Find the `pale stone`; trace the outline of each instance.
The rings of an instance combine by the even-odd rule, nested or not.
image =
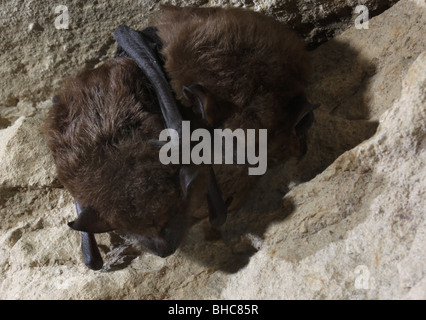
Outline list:
[[[343,298],[358,299],[403,299],[408,298],[423,299],[426,291],[425,280],[426,269],[424,243],[425,239],[426,151],[425,139],[426,107],[426,50],[413,63],[403,81],[401,96],[383,116],[383,120],[375,136],[339,157],[330,167],[313,179],[294,188],[284,197],[285,201],[295,203],[295,209],[290,218],[271,226],[265,234],[266,242],[262,250],[252,257],[247,267],[232,275],[221,297],[243,299],[314,299],[318,298],[339,299]],[[302,233],[300,223],[304,224]]]

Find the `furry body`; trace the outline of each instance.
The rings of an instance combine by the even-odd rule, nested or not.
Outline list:
[[[107,61],[97,69],[85,71],[65,81],[55,100],[46,122],[47,142],[52,152],[60,181],[83,207],[88,207],[105,226],[139,236],[143,244],[163,257],[175,251],[190,225],[196,220],[207,216],[206,184],[196,183],[186,192],[182,191],[177,166],[163,165],[159,162],[157,149],[148,144],[149,139],[157,139],[164,126],[152,86],[132,59],[119,57]],[[185,106],[182,110],[187,118],[195,123],[206,122],[209,126],[219,128],[268,129],[268,158],[283,159],[301,154],[301,143],[294,126],[299,113],[298,106],[290,101],[303,92],[303,86],[309,70],[309,63],[301,41],[283,25],[263,15],[239,9],[205,9],[165,7],[163,13],[153,23],[163,44],[161,52],[165,62],[164,66],[177,99]],[[223,165],[214,168],[225,197],[234,196],[233,208],[237,208],[257,177],[247,177],[247,167],[234,165]],[[190,92],[199,96],[205,116],[204,121],[188,107],[194,107],[194,101],[183,91],[184,87],[197,88]]]

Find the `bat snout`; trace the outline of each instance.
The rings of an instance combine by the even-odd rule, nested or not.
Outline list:
[[[144,246],[154,254],[163,258],[174,254],[183,241],[184,238],[187,233],[190,226],[189,223],[188,218],[184,215],[174,211],[171,218],[161,230],[157,235],[149,236],[141,236],[143,235],[136,236],[143,246]]]

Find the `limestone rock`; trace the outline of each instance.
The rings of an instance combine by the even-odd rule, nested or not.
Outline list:
[[[419,55],[404,78],[401,97],[382,116],[379,127],[374,137],[341,155],[331,166],[308,182],[298,185],[285,195],[284,202],[291,212],[288,218],[270,227],[264,235],[266,239],[260,251],[252,257],[247,267],[233,275],[222,294],[223,298],[253,299],[266,298],[271,299],[315,299],[319,298],[336,299],[400,299],[411,298],[424,299],[426,290],[424,279],[426,275],[425,252],[420,245],[424,240],[426,224],[424,219],[426,187],[426,134],[425,130],[426,116],[426,51]]]
[[[91,271],[82,264],[79,234],[65,225],[76,217],[74,205],[69,193],[57,182],[54,167],[41,133],[41,126],[54,87],[63,76],[78,67],[95,65],[113,53],[114,45],[109,35],[120,21],[137,28],[156,8],[149,2],[138,2],[142,11],[99,3],[89,8],[77,0],[80,17],[69,31],[57,32],[39,17],[49,16],[51,8],[37,5],[33,2],[11,2],[1,10],[15,10],[17,16],[9,27],[17,33],[13,40],[6,40],[9,33],[1,33],[1,46],[9,52],[1,57],[0,158],[0,299],[281,299],[285,298],[308,299],[426,299],[425,232],[426,144],[425,140],[426,106],[426,9],[422,1],[402,0],[369,22],[369,30],[351,28],[311,52],[315,70],[308,89],[309,99],[323,104],[315,113],[316,119],[308,137],[308,153],[300,162],[290,161],[275,168],[264,176],[243,208],[231,214],[220,231],[210,229],[206,220],[192,228],[184,245],[173,255],[164,259],[152,255],[115,232],[96,236],[106,264],[101,271]],[[212,1],[192,1],[198,5],[212,5]],[[269,8],[287,3],[270,1]],[[83,43],[76,36],[77,32],[85,34]],[[30,50],[37,42],[41,50]]]
[[[301,34],[307,41],[311,49],[345,30],[350,26],[354,25],[355,19],[360,15],[354,9],[359,5],[364,5],[368,10],[368,14],[369,18],[373,17],[387,9],[399,0],[365,0],[361,1],[355,0],[348,0],[344,1],[334,0],[294,0],[286,1],[278,0],[274,1],[262,0],[210,0],[210,4],[215,4],[225,5],[229,3],[235,6],[247,7],[275,17],[285,23],[291,26]]]

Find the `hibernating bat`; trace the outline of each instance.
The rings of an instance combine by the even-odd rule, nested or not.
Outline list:
[[[164,257],[174,253],[192,224],[209,215],[213,225],[221,225],[226,218],[227,199],[234,199],[232,206],[237,208],[254,181],[240,165],[220,165],[213,168],[208,165],[163,165],[159,160],[159,152],[154,143],[165,126],[179,129],[183,118],[192,122],[196,127],[217,128],[268,129],[268,159],[282,160],[294,156],[301,156],[306,150],[304,135],[313,119],[312,110],[314,106],[308,103],[303,93],[305,82],[309,72],[309,60],[302,43],[293,32],[271,18],[242,9],[200,8],[181,8],[166,6],[151,27],[139,33],[121,25],[115,32],[118,48],[116,57],[108,60],[94,70],[86,70],[66,79],[54,98],[45,126],[48,145],[52,152],[59,179],[76,200],[78,219],[69,224],[71,228],[82,232],[82,246],[84,262],[92,269],[102,268],[102,261],[93,234],[115,230],[132,235],[155,254]]]

